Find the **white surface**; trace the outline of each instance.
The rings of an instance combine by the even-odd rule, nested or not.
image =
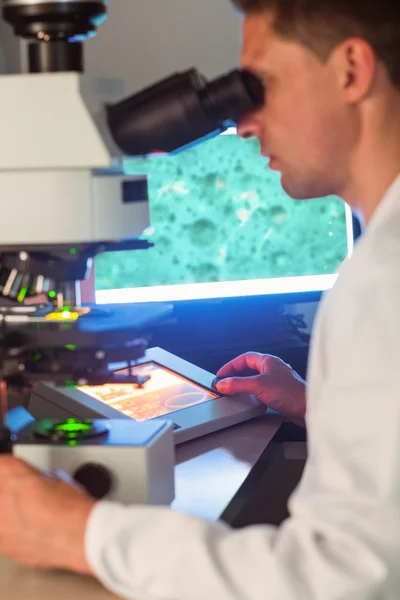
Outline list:
[[[176,511],[214,521],[218,520],[245,480],[256,462],[274,436],[282,422],[282,418],[277,415],[266,415],[219,432],[176,447],[175,488],[175,499],[172,506]]]
[[[309,456],[301,482],[290,499],[290,516],[280,528],[257,526],[237,530],[159,509],[97,505],[91,516],[87,533],[87,551],[89,559],[102,581],[111,589],[136,600],[167,598],[190,600],[205,598],[257,600],[267,594],[268,600],[371,600],[376,598],[398,600],[400,584],[400,497],[399,474],[400,454],[399,349],[400,329],[399,308],[400,286],[400,176],[375,212],[351,259],[342,265],[336,285],[324,299],[316,323],[308,379],[307,416]],[[154,568],[163,563],[163,569]]]
[[[149,205],[147,197],[140,202],[123,202],[123,182],[141,179],[136,176],[121,175],[110,170],[120,153],[112,141],[107,127],[104,104],[120,100],[123,88],[118,82],[96,79],[71,73],[0,76],[0,94],[2,105],[0,113],[0,197],[3,203],[0,207],[3,217],[0,221],[0,242],[2,246],[15,245],[21,248],[36,244],[74,244],[103,241],[113,241],[140,236],[150,223]],[[110,169],[100,176],[94,169]],[[47,224],[43,228],[43,218]]]
[[[112,158],[121,155],[107,132],[104,104],[118,101],[123,96],[123,86],[121,82],[108,79],[98,79],[73,73],[55,73],[51,74],[17,75],[4,75],[0,77],[0,96],[2,100],[2,109],[0,113],[0,129],[2,133],[2,142],[0,146],[0,170],[11,169],[47,169],[106,168],[110,166]]]
[[[87,170],[64,170],[4,171],[0,170],[0,197],[6,204],[1,206],[6,217],[0,220],[0,246],[14,245],[22,249],[35,244],[75,244],[102,241],[118,241],[122,239],[140,236],[149,223],[149,204],[146,198],[141,202],[123,203],[121,199],[122,193],[121,188],[122,182],[137,179],[129,176],[118,177],[114,175],[95,177]],[[43,218],[47,226],[43,228]]]
[[[91,188],[91,220],[90,239],[99,240],[122,240],[134,237],[140,237],[150,225],[150,206],[148,197],[141,199],[137,198],[132,202],[123,202],[122,186],[124,182],[143,180],[143,177],[133,176],[102,175],[92,177]]]

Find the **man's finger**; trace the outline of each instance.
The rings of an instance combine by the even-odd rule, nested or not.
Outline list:
[[[217,377],[223,378],[226,377],[231,377],[244,371],[247,369],[257,370],[255,371],[261,372],[263,361],[265,355],[258,353],[246,353],[241,355],[229,362],[220,369],[217,373]]]
[[[216,384],[216,389],[222,394],[227,395],[231,395],[239,393],[248,393],[253,394],[257,396],[260,391],[260,385],[259,376],[252,376],[250,377],[233,377],[224,379]]]

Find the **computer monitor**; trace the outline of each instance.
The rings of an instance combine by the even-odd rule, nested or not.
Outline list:
[[[135,159],[127,162],[127,171],[148,175],[152,227],[144,236],[155,245],[150,250],[104,254],[96,259],[96,302],[103,303],[170,301],[267,295],[327,290],[335,283],[337,267],[353,250],[354,237],[353,218],[349,207],[336,197],[305,201],[294,201],[283,190],[280,183],[280,174],[269,169],[267,160],[260,156],[256,140],[242,140],[232,131],[177,155],[147,159]]]

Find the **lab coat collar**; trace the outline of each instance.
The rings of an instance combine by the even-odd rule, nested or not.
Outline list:
[[[400,174],[391,185],[384,196],[373,214],[367,227],[367,231],[369,232],[377,228],[382,223],[390,219],[393,214],[400,210]]]

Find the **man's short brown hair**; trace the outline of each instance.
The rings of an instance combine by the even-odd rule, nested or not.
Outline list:
[[[370,44],[378,57],[386,66],[393,83],[400,88],[400,0],[231,0],[243,13],[272,13],[274,30],[279,35],[300,42],[319,56],[322,60],[326,60],[335,46],[350,37],[360,37]]]

